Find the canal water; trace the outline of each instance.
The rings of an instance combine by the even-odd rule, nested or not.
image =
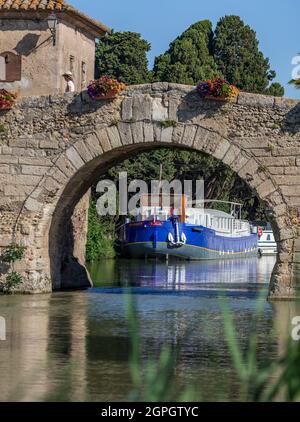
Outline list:
[[[197,399],[206,401],[227,400],[234,401],[240,399],[240,384],[233,367],[224,333],[224,320],[220,296],[226,296],[226,302],[232,313],[241,348],[246,352],[250,335],[253,330],[253,318],[259,298],[264,298],[263,312],[255,327],[258,334],[257,352],[259,363],[275,359],[282,349],[289,334],[291,316],[300,312],[299,305],[286,302],[271,304],[265,300],[275,257],[266,257],[261,259],[254,259],[213,262],[170,262],[111,260],[93,264],[90,269],[95,285],[93,289],[75,292],[60,292],[49,295],[31,296],[0,296],[0,315],[6,320],[6,341],[0,341],[0,401],[125,401],[132,397],[133,388],[128,361],[130,341],[125,315],[127,293],[132,292],[137,309],[139,325],[138,329],[141,348],[141,372],[145,370],[148,361],[155,363],[164,347],[177,351],[173,377],[174,397],[180,397],[187,387],[192,389]]]

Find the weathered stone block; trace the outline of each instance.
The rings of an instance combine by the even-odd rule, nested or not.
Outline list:
[[[300,175],[300,167],[294,166],[290,166],[292,167],[285,167],[284,169],[284,173],[287,175]]]
[[[240,92],[238,96],[237,104],[247,106],[269,107],[274,107],[275,103],[274,97],[270,96],[253,94],[244,92]]]
[[[273,210],[272,210],[274,215],[279,217],[280,216],[284,215],[288,215],[288,212],[286,204],[283,203],[283,204],[278,205],[273,208]]]
[[[27,136],[19,136],[21,137],[10,139],[9,142],[9,146],[12,147],[22,147],[26,148],[27,144]]]
[[[49,168],[50,167],[41,166],[23,165],[21,165],[21,170],[22,174],[33,175],[45,175],[45,174]]]
[[[152,115],[152,98],[148,95],[140,95],[136,96],[133,96],[133,113],[132,118],[135,120],[149,120],[150,122]]]
[[[53,136],[49,137],[45,137],[45,138],[40,140],[39,145],[40,148],[45,149],[58,149],[59,147],[59,143],[57,139]]]
[[[10,166],[6,164],[0,164],[0,174],[9,174],[10,172]]]
[[[117,148],[121,146],[122,146],[122,144],[119,132],[117,126],[112,126],[108,128],[107,127],[107,132],[112,148]]]
[[[77,167],[74,166],[72,162],[68,159],[66,155],[61,155],[56,161],[55,163],[56,167],[60,169],[66,176],[71,177],[72,177],[75,172]]]
[[[51,176],[60,184],[63,185],[68,182],[69,178],[60,170],[56,168],[51,172]]]
[[[172,142],[175,143],[180,143],[182,142],[182,138],[184,133],[184,129],[185,129],[183,124],[177,124],[173,129],[172,138]]]
[[[62,186],[51,176],[47,176],[49,177],[46,177],[44,182],[43,185],[51,195],[52,196],[56,194],[60,189]]]
[[[40,166],[49,167],[53,165],[53,163],[50,158],[46,157],[42,156],[44,157],[20,157],[19,160],[19,164],[33,166]]]
[[[280,185],[280,188],[283,194],[284,195],[290,197],[295,196],[299,196],[299,186],[293,186],[295,185],[290,186],[286,185]]]
[[[252,137],[243,137],[239,138],[238,137],[234,138],[234,143],[245,149],[265,148],[269,148],[270,144],[271,144],[270,139],[269,137],[258,137],[260,138]]]
[[[29,195],[33,189],[33,187],[32,186],[16,185],[11,184],[7,185],[4,185],[4,194],[5,196],[9,196],[17,198],[23,197]]]
[[[96,134],[90,134],[87,138],[86,142],[86,146],[89,150],[91,154],[94,158],[100,156],[103,152],[103,150],[101,146],[98,137],[97,138]]]
[[[295,158],[293,157],[262,157],[261,159],[260,157],[260,162],[267,166],[271,166],[274,167],[276,166],[281,167],[294,166],[295,164]]]
[[[127,123],[121,122],[119,123],[118,124],[118,128],[122,144],[125,145],[129,145],[133,143],[131,128],[131,127],[130,123]]]
[[[230,144],[228,140],[222,138],[216,148],[212,154],[216,159],[222,160],[229,149],[230,148]]]
[[[239,156],[240,152],[240,148],[237,146],[233,144],[232,144],[223,158],[222,162],[227,165],[231,165],[234,160]]]
[[[7,155],[0,155],[0,164],[17,164],[18,162],[18,157],[15,157]]]
[[[249,155],[247,155],[247,153],[243,151],[241,151],[238,155],[233,161],[230,166],[231,169],[237,173],[243,168],[250,159],[252,157]]]
[[[166,128],[162,128],[161,135],[161,142],[166,143],[171,143],[172,141],[173,127],[170,127]]]
[[[248,176],[253,176],[257,174],[258,167],[258,163],[252,158],[247,163],[238,173],[240,177],[245,178]]]
[[[169,116],[169,120],[176,121],[177,123],[178,119],[178,108],[180,104],[178,97],[169,96],[169,107],[168,112]]]
[[[133,142],[137,144],[143,142],[144,142],[143,123],[144,122],[137,122],[131,124],[131,129],[133,140]]]
[[[41,180],[41,176],[31,175],[23,175],[21,174],[17,175],[13,174],[7,175],[5,174],[1,176],[1,180],[4,184],[9,185],[9,184],[16,185],[21,185],[36,186],[40,181]]]
[[[144,122],[143,130],[144,132],[144,142],[147,143],[152,143],[154,140],[154,134],[153,127],[152,123],[150,123]]]
[[[71,147],[67,149],[66,153],[66,157],[69,159],[73,166],[77,169],[81,168],[84,164],[84,162],[76,150],[72,145]]]
[[[300,147],[289,147],[285,146],[284,148],[276,148],[272,151],[272,155],[275,156],[283,157],[286,156],[291,157],[296,156],[300,154]]]
[[[122,115],[122,120],[126,121],[127,120],[131,120],[133,117],[133,101],[132,97],[126,97],[123,99],[122,106],[122,112],[121,117]]]
[[[155,121],[164,121],[168,120],[168,107],[166,107],[163,103],[163,102],[162,98],[154,98],[152,101],[152,120]]]
[[[160,123],[156,124],[153,125],[154,136],[154,140],[155,142],[159,142],[161,141],[161,137],[162,127]]]
[[[197,126],[193,125],[186,125],[185,128],[182,139],[181,138],[181,143],[187,146],[191,146],[193,145],[197,130]]]
[[[76,142],[74,145],[74,147],[84,162],[86,162],[86,163],[92,160],[93,158],[93,156],[87,147],[85,146],[84,141],[79,141],[81,142]]]
[[[194,140],[194,145],[193,145],[195,149],[202,150],[205,145],[210,134],[209,130],[200,126],[198,126]]]
[[[280,228],[279,233],[279,238],[281,241],[289,239],[293,239],[295,235],[294,234],[293,230],[290,228]]]
[[[34,199],[29,197],[26,201],[24,207],[29,211],[37,212],[41,210],[43,206],[44,205],[40,203]]]
[[[280,185],[285,185],[290,186],[294,185],[299,187],[298,188],[299,190],[300,182],[300,175],[288,175],[290,176],[284,175],[286,176],[274,176],[274,180]]]
[[[261,199],[263,199],[276,190],[276,188],[272,181],[268,179],[268,180],[265,181],[256,188],[256,190],[259,195]]]
[[[112,149],[106,128],[96,131],[96,134],[99,140],[101,146],[104,152],[110,151]]]
[[[283,175],[285,172],[285,167],[275,167],[272,166],[268,167],[268,172],[269,170],[270,174],[275,175]]]

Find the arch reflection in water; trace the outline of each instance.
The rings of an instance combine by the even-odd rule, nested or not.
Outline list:
[[[169,261],[168,263],[161,261],[125,260],[111,261],[101,261],[90,265],[90,269],[91,275],[96,287],[116,286],[121,287],[143,287],[162,288],[179,290],[209,288],[216,289],[220,285],[225,288],[249,288],[264,284],[269,282],[276,261],[276,257],[264,257],[260,259],[254,258],[235,260],[206,261]]]

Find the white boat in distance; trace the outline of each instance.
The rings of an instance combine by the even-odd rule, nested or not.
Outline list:
[[[262,234],[258,239],[258,254],[262,256],[262,255],[266,256],[275,255],[277,254],[277,244],[275,240],[274,234],[269,223],[264,227],[266,228],[262,228]]]

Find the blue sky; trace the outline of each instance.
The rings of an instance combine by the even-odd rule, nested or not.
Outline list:
[[[286,84],[291,78],[291,74],[293,67],[291,63],[292,58],[300,52],[300,27],[299,23],[300,9],[300,0],[173,0],[111,0],[107,1],[99,0],[68,0],[71,4],[114,29],[116,31],[132,31],[141,33],[144,38],[151,43],[152,49],[149,55],[150,66],[152,64],[155,56],[165,51],[171,41],[184,31],[187,27],[199,20],[208,19],[215,25],[221,16],[232,14],[238,15],[257,32],[257,36],[260,42],[260,49],[270,60],[271,66],[277,73],[277,79],[285,88],[287,97],[300,98],[300,92]]]

